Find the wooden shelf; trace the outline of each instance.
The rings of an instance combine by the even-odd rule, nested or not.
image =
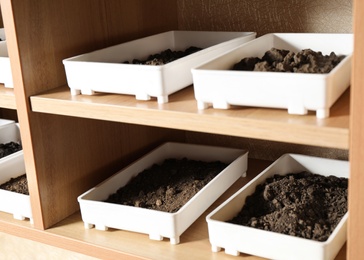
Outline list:
[[[127,256],[133,259],[141,258],[154,259],[190,259],[191,255],[196,259],[210,259],[223,260],[227,259],[236,260],[236,257],[225,254],[223,250],[217,253],[212,253],[208,237],[208,231],[206,221],[206,215],[237,191],[271,163],[270,161],[254,160],[250,159],[249,166],[246,178],[242,178],[237,181],[192,225],[182,234],[180,244],[176,245],[171,245],[169,239],[165,239],[162,241],[154,241],[149,239],[148,235],[144,234],[112,229],[105,231],[101,231],[94,229],[85,229],[79,211],[52,227],[44,231],[32,228],[28,221],[22,221],[14,220],[10,214],[0,213],[0,231],[56,246],[102,259],[123,259]],[[335,259],[340,260],[345,259],[346,249],[345,244]],[[251,260],[257,260],[262,258],[252,256],[244,255],[244,259]]]
[[[223,110],[210,108],[205,110],[198,110],[192,87],[184,89],[170,96],[167,104],[158,104],[156,100],[140,101],[136,100],[134,96],[99,93],[92,96],[81,95],[71,96],[68,86],[63,86],[44,93],[31,97],[32,111],[54,114],[104,120],[185,130],[267,140],[343,149],[348,149],[349,143],[349,105],[350,93],[348,89],[331,109],[329,119],[317,119],[313,111],[306,116],[288,114],[288,110],[245,107],[234,107],[228,110]]]
[[[16,109],[16,103],[15,99],[14,90],[11,88],[5,88],[3,84],[0,84],[0,108],[15,109]]]

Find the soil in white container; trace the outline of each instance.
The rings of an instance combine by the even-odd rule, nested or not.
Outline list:
[[[0,185],[0,189],[6,190],[10,191],[27,195],[29,195],[27,177],[26,179],[26,174],[24,174],[15,178],[12,178],[8,181],[7,182]]]
[[[228,165],[219,161],[210,162],[206,162],[195,160],[185,159],[177,159],[171,158],[166,160],[160,165],[156,164],[140,173],[135,177],[126,185],[122,187],[115,193],[109,196],[106,202],[114,203],[157,210],[172,213],[176,212],[216,176]]]
[[[246,198],[245,204],[239,214],[235,217],[227,222],[279,233],[320,241],[326,241],[337,225],[348,210],[347,193],[348,195],[348,179],[331,176],[328,177],[307,172],[300,172],[302,173],[290,174],[284,176],[276,175],[266,180],[265,183],[258,185],[254,193]]]
[[[126,64],[132,63],[130,64],[149,65],[163,65],[171,62],[189,55],[201,50],[203,49],[201,48],[193,46],[192,46],[182,51],[173,51],[170,49],[165,50],[159,53],[151,55],[145,60],[134,59],[130,62],[128,61],[122,62]]]
[[[22,148],[21,144],[20,144],[16,142],[9,142],[7,143],[0,143],[0,159],[11,154],[21,150]]]
[[[305,49],[296,53],[292,51],[282,49],[272,48],[266,52],[262,58],[256,57],[250,57],[244,58],[233,66],[232,70],[255,71],[280,72],[307,73],[328,73],[340,63],[345,57],[345,55],[337,55],[333,52],[328,55],[324,55],[319,51],[317,52],[310,49]]]

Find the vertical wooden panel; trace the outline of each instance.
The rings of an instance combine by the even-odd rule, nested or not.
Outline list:
[[[354,44],[353,69],[352,76],[351,109],[351,123],[350,127],[351,131],[350,150],[350,160],[351,172],[349,184],[349,222],[348,245],[347,255],[349,259],[361,259],[364,254],[364,240],[363,236],[364,230],[364,188],[364,165],[363,161],[364,155],[363,143],[364,137],[364,115],[363,111],[364,89],[364,80],[363,76],[364,66],[364,30],[363,26],[364,22],[364,2],[360,0],[354,0],[354,33],[355,37]]]
[[[114,172],[117,167],[123,165],[152,145],[167,139],[182,136],[180,132],[113,123],[40,114],[31,111],[29,96],[66,84],[66,79],[62,59],[111,45],[117,41],[121,41],[164,29],[174,27],[177,23],[177,13],[164,13],[167,9],[176,5],[175,1],[162,0],[153,2],[158,10],[157,18],[153,19],[154,13],[144,16],[147,7],[152,5],[146,0],[135,1],[97,0],[93,1],[85,0],[76,1],[72,0],[53,1],[43,0],[1,0],[1,6],[5,11],[9,50],[14,80],[14,86],[22,138],[35,227],[41,229],[48,228],[78,210],[77,196]]]

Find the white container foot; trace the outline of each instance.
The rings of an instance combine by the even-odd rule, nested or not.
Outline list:
[[[163,240],[163,236],[161,236],[158,234],[149,234],[149,238],[152,240],[156,240],[161,241]]]
[[[158,96],[157,98],[157,102],[160,104],[168,103],[168,96]]]
[[[75,96],[76,95],[80,95],[81,93],[82,92],[78,89],[70,89],[71,95]]]
[[[329,117],[330,111],[330,109],[320,109],[316,110],[316,117],[319,118],[325,118]]]
[[[148,95],[149,94],[142,93],[144,94],[136,94],[136,96],[135,96],[137,100],[146,100],[144,101],[149,100],[152,98]]]
[[[21,215],[17,214],[13,214],[13,218],[19,220],[25,220],[25,217]]]
[[[236,250],[232,249],[225,248],[225,253],[231,255],[235,256],[239,256],[240,254],[240,252]]]
[[[176,238],[170,238],[170,243],[175,245],[180,243],[180,238],[178,237],[174,237]]]
[[[211,249],[213,252],[217,252],[221,251],[221,247],[216,246],[212,245],[211,248]]]
[[[288,109],[288,113],[290,114],[305,115],[308,113],[307,109],[305,107],[301,106],[289,106]]]
[[[213,104],[213,108],[220,109],[228,109],[230,108],[230,104],[229,104],[225,101],[214,101]]]
[[[100,225],[96,224],[95,227],[97,230],[105,231],[109,230],[107,229],[109,228],[104,225]]]
[[[201,101],[197,101],[197,106],[199,110],[203,110],[208,108],[209,107],[209,103]]]
[[[30,220],[30,224],[33,225],[34,225],[34,219],[32,218],[28,219]]]
[[[93,95],[95,92],[93,90],[89,89],[82,89],[81,92],[83,95]]]
[[[95,226],[93,224],[85,223],[84,224],[84,228],[87,229],[91,229]]]

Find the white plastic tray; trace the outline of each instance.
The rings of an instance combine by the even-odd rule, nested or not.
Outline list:
[[[250,32],[216,32],[194,31],[171,31],[154,35],[92,52],[63,60],[65,68],[68,84],[71,90],[71,95],[84,94],[91,95],[95,92],[100,92],[135,95],[137,100],[148,100],[152,97],[157,97],[158,103],[164,103],[168,102],[168,95],[192,84],[191,68],[192,68],[226,51],[255,38],[256,33]],[[164,65],[159,66],[155,66],[128,64],[121,64],[126,60],[130,61],[134,59],[145,59],[150,55],[169,49],[174,51],[183,50],[191,46],[195,46],[205,49]]]
[[[230,51],[207,63],[192,69],[195,96],[199,109],[206,109],[212,104],[213,108],[227,109],[232,105],[278,108],[288,109],[288,114],[307,114],[308,110],[316,111],[317,118],[328,118],[330,108],[350,84],[351,68],[351,59],[353,47],[353,34],[345,34],[274,33],[257,38]],[[345,59],[329,73],[325,74],[272,72],[232,71],[233,65],[246,57],[261,57],[273,47],[297,52],[309,48],[327,55],[333,51],[338,55],[348,55]]]
[[[25,218],[29,218],[31,223],[33,223],[32,212],[31,210],[30,197],[29,195],[22,194],[15,192],[0,189],[0,211],[8,213],[13,214],[14,219],[25,220]],[[0,184],[4,184],[12,178],[18,177],[26,173],[24,160],[23,151],[20,151],[12,156],[8,156],[0,160]]]
[[[11,142],[21,142],[20,131],[19,124],[15,123],[9,123],[11,124],[7,124],[0,127],[0,143],[4,143],[3,144]],[[19,154],[24,152],[21,150],[7,156],[0,158],[0,163],[7,158],[10,158],[15,157]]]
[[[150,239],[157,240],[161,240],[165,237],[170,239],[170,244],[178,244],[180,240],[180,236],[208,207],[238,179],[246,174],[247,166],[247,151],[236,149],[206,146],[176,143],[166,143],[146,155],[126,168],[120,171],[102,183],[78,197],[82,218],[86,228],[91,228],[95,225],[96,229],[103,230],[107,230],[108,227],[148,234]],[[161,163],[168,158],[174,158],[179,159],[186,158],[195,160],[210,161],[219,160],[229,164],[222,172],[211,181],[186,204],[179,210],[175,213],[171,213],[147,209],[104,202],[109,196],[117,191],[121,187],[127,184],[131,178],[156,163]]]
[[[6,39],[5,31],[4,28],[0,28],[0,39],[3,41],[7,40]]]
[[[275,174],[285,174],[303,171],[304,170],[326,176],[333,175],[339,177],[349,177],[349,162],[292,154],[285,154],[236,193],[217,208],[209,214],[206,218],[208,224],[209,238],[212,246],[212,250],[216,252],[224,248],[225,253],[238,256],[240,252],[270,259],[324,260],[330,260],[335,257],[346,241],[346,234],[348,213],[346,213],[327,241],[321,242],[253,228],[224,222],[231,219],[239,213],[245,202],[246,197],[254,193],[256,186]]]
[[[5,87],[9,88],[13,88],[13,82],[11,70],[10,60],[8,55],[8,51],[6,41],[1,41],[0,44],[0,83],[3,83]]]
[[[15,122],[16,121],[5,119],[0,119],[0,129],[5,126],[10,124],[14,124]]]

